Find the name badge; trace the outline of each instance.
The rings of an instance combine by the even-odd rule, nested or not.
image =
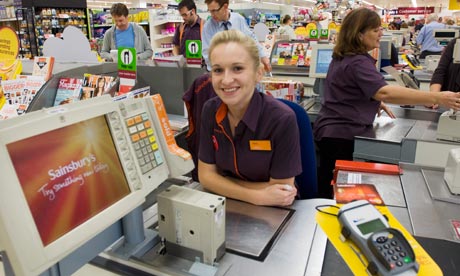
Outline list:
[[[249,142],[250,150],[257,151],[270,151],[272,150],[271,145],[271,141],[269,140],[250,140]]]

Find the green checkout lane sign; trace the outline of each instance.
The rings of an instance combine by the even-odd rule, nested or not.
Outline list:
[[[133,48],[122,47],[118,48],[118,68],[119,70],[132,71],[136,72],[137,60],[137,56],[136,49],[134,48]]]
[[[187,40],[186,43],[186,58],[189,59],[189,58],[200,59],[202,58],[202,47],[201,40]]]
[[[309,38],[313,39],[317,39],[318,37],[318,30],[316,29],[312,29],[311,31],[310,29]]]
[[[137,64],[137,53],[135,48],[121,47],[119,47],[118,50],[118,65],[117,63],[119,77],[121,78],[132,79],[136,80]]]

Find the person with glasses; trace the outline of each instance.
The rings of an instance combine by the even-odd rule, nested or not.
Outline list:
[[[204,21],[200,18],[196,12],[196,6],[193,0],[182,0],[178,6],[178,10],[184,21],[176,30],[174,35],[173,42],[173,55],[185,55],[185,45],[187,40],[201,40],[201,32],[204,25]]]
[[[256,42],[259,52],[260,59],[264,66],[265,71],[270,72],[271,70],[271,66],[269,61],[269,57],[264,51],[263,47],[258,41],[254,33],[250,29],[244,17],[239,14],[229,10],[229,0],[205,0],[205,3],[212,18],[205,23],[202,35],[202,50],[203,57],[207,66],[207,71],[211,70],[209,59],[209,48],[211,40],[216,33],[231,29],[236,29],[251,37]]]
[[[116,50],[120,47],[126,47],[135,48],[137,53],[137,60],[149,60],[153,55],[153,51],[148,37],[144,29],[137,24],[128,22],[128,17],[129,11],[126,5],[121,3],[117,3],[112,5],[110,12],[112,19],[115,24],[105,32],[102,49],[100,54],[102,58],[108,61],[113,61],[109,51]]]

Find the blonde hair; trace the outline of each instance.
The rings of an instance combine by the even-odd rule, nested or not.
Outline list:
[[[248,53],[250,57],[254,64],[254,68],[257,70],[261,65],[258,48],[256,42],[250,37],[246,35],[240,31],[235,29],[230,29],[232,30],[222,31],[216,34],[212,39],[210,44],[209,53],[209,57],[212,65],[211,54],[215,49],[218,45],[232,43],[236,43],[242,46]],[[220,54],[225,54],[224,52]]]

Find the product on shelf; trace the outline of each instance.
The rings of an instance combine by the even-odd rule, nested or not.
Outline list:
[[[65,27],[70,26],[74,26],[80,29],[88,37],[88,26],[86,20],[86,9],[61,9],[43,8],[41,9],[36,9],[35,20],[36,32],[38,43],[39,48],[40,46],[39,55],[43,55],[41,49],[43,45],[45,40],[50,37],[61,37],[63,31]]]
[[[34,59],[32,75],[35,76],[43,76],[45,79],[45,81],[49,79],[51,77],[53,69],[54,63],[54,57],[35,57]]]
[[[167,8],[163,7],[158,9],[150,9],[150,38],[152,47],[154,51],[154,57],[169,57],[173,55],[172,52],[173,47],[172,42],[174,34],[178,25],[182,23],[183,21],[176,8]]]

